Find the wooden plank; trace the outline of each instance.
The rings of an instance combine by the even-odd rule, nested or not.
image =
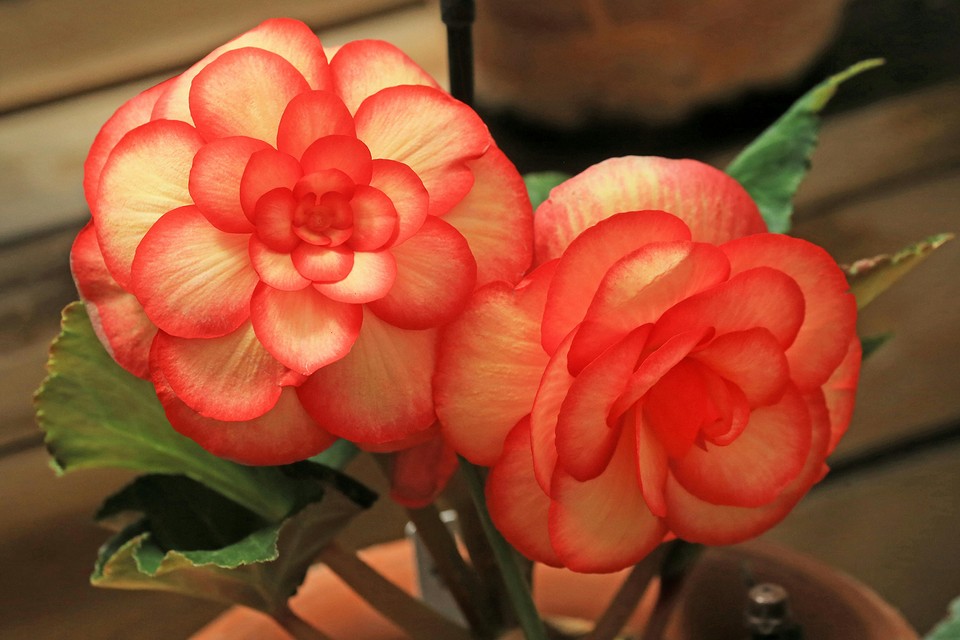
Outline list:
[[[861,312],[859,324],[860,335],[872,335],[892,331],[896,336],[869,359],[863,367],[857,405],[852,425],[837,452],[850,453],[914,434],[928,428],[960,420],[960,277],[960,242],[948,244]],[[796,226],[795,233],[822,246],[841,262],[893,251],[934,233],[960,230],[957,204],[960,200],[960,168],[948,173],[871,197],[866,196]]]
[[[800,220],[811,217],[843,200],[854,198],[862,192],[891,188],[960,162],[960,82],[952,81],[935,88],[910,93],[886,100],[871,106],[826,117],[812,161],[812,168],[797,194],[795,203]],[[883,73],[883,67],[871,73]]]
[[[895,186],[937,170],[960,163],[960,81],[951,81],[929,88],[890,98],[869,106],[836,115],[826,115],[812,160],[812,168],[794,198],[797,220],[808,219],[846,199],[852,199],[862,192]],[[743,146],[706,158],[707,162],[718,167],[725,167]],[[883,67],[871,73],[884,73]]]
[[[168,73],[52,104],[0,117],[0,191],[4,196],[0,201],[0,243],[81,221],[88,216],[82,190],[83,162],[98,129],[121,104],[141,91],[165,79]],[[446,78],[444,31],[434,6],[421,3],[410,8],[376,17],[358,23],[321,31],[320,36],[324,43],[334,47],[358,38],[375,38],[393,41],[436,78]],[[0,14],[15,3],[0,3]],[[211,47],[207,47],[188,59],[196,59]],[[310,6],[325,6],[325,2],[312,2]]]
[[[0,503],[7,513],[0,521],[0,595],[5,610],[18,615],[0,615],[0,639],[135,638],[139,640],[163,640],[188,637],[220,611],[222,606],[173,594],[141,591],[123,591],[94,588],[87,583],[98,548],[110,534],[93,523],[92,516],[104,499],[130,479],[131,473],[112,470],[82,470],[58,479],[47,465],[47,451],[37,448],[0,459]],[[386,499],[354,521],[342,537],[347,545],[361,547],[402,536],[402,528],[406,520],[403,509]],[[349,469],[353,475],[384,494],[388,489],[380,471],[369,457],[363,457]]]
[[[863,581],[901,611],[919,632],[924,632],[945,615],[948,603],[960,593],[960,555],[956,552],[960,527],[960,441],[816,489],[804,499],[786,519],[764,537],[811,555]]]
[[[199,3],[188,0],[168,0],[161,4],[145,0],[130,0],[120,3],[107,0],[90,0],[80,3],[69,0],[32,0],[28,2],[0,2],[0,75],[3,79],[0,111],[131,79],[190,64],[213,48],[270,17],[287,16],[303,20],[315,29],[321,29],[404,5],[423,4],[424,0],[278,0],[266,4],[255,0],[208,0]]]
[[[120,487],[131,474],[109,471],[84,471],[58,479],[47,466],[45,450],[36,449],[4,458],[0,464],[0,501],[6,514],[0,521],[0,594],[5,614],[0,616],[0,637],[16,640],[86,638],[135,638],[139,640],[162,640],[186,637],[222,609],[218,605],[171,594],[95,589],[87,583],[98,548],[110,534],[92,523],[92,515],[106,496]]]

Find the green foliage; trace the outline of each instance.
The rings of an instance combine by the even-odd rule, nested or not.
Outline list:
[[[370,494],[360,503],[336,489],[337,483],[350,483],[343,475],[326,476],[322,468],[317,476],[301,476],[300,481],[311,488],[312,498],[280,523],[273,523],[185,476],[144,475],[107,500],[97,517],[102,521],[123,528],[101,548],[91,581],[96,586],[126,589],[146,589],[170,591],[231,604],[237,603],[269,612],[278,611],[295,592],[317,553],[337,535],[345,525],[370,502]]]
[[[893,333],[885,333],[872,336],[861,337],[862,359],[868,358],[893,337]]]
[[[360,449],[346,439],[340,439],[324,451],[309,460],[334,469],[340,470],[344,468],[360,453]]]
[[[116,364],[97,339],[83,305],[77,301],[64,308],[60,335],[51,347],[47,376],[35,398],[38,422],[45,433],[45,444],[53,457],[52,466],[60,474],[79,469],[101,467],[123,468],[146,473],[183,474],[205,485],[271,521],[279,521],[293,508],[298,492],[297,483],[275,467],[250,467],[217,458],[174,430],[167,420],[150,382],[137,378]]]
[[[850,265],[842,266],[856,298],[858,309],[862,309],[879,295],[930,255],[930,254],[955,236],[951,233],[943,233],[925,239],[909,246],[892,255],[883,254],[870,258],[859,260]]]
[[[832,76],[808,92],[734,159],[725,171],[744,187],[756,202],[769,230],[778,233],[785,233],[790,230],[793,210],[792,200],[810,165],[810,159],[816,145],[820,124],[819,114],[836,92],[840,84],[848,79],[883,63],[879,58],[863,61],[838,74]]]
[[[948,617],[940,623],[926,636],[924,640],[960,640],[960,598],[957,598],[950,604]]]
[[[554,171],[528,173],[523,178],[534,210],[544,201],[548,198],[551,190],[558,185],[567,180],[570,176],[565,173]]]

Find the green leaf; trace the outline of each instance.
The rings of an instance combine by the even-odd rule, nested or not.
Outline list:
[[[558,185],[570,178],[568,174],[555,171],[527,173],[523,178],[534,210],[544,201],[548,198],[551,190]]]
[[[206,485],[271,521],[279,521],[293,509],[299,491],[295,481],[275,467],[249,467],[218,458],[174,430],[167,420],[150,382],[137,378],[116,364],[97,339],[82,303],[74,302],[64,309],[60,334],[51,347],[47,376],[35,398],[37,418],[53,460],[51,464],[59,474],[83,468],[110,467],[152,473],[183,474]]]
[[[107,501],[97,516],[116,522],[119,515],[132,511],[143,513],[142,517],[125,527],[101,548],[91,581],[96,586],[125,589],[146,589],[170,591],[231,604],[238,603],[270,613],[280,609],[295,592],[315,557],[364,507],[335,488],[335,484],[317,479],[329,472],[320,469],[312,482],[314,498],[280,523],[268,523],[260,516],[184,476],[152,475],[139,478]],[[344,475],[333,473],[338,482],[349,483]]]
[[[850,265],[841,265],[851,286],[851,291],[856,297],[858,310],[864,308],[879,295],[916,266],[938,248],[955,237],[953,233],[944,233],[933,236],[909,246],[892,255],[883,254],[870,258],[858,260]]]
[[[924,640],[960,640],[960,597],[953,600],[949,607],[949,615],[940,623],[926,636]]]
[[[867,70],[883,64],[881,58],[863,61],[829,78],[809,91],[733,160],[725,171],[740,183],[755,200],[770,232],[785,233],[790,229],[793,210],[792,200],[810,165],[810,159],[816,145],[820,124],[819,113],[831,99],[842,82]]]
[[[861,338],[862,355],[862,359],[865,359],[874,353],[883,345],[893,337],[893,333],[885,333]]]
[[[360,449],[348,440],[343,439],[339,439],[331,446],[319,454],[309,459],[312,461],[334,469],[341,470],[355,458],[360,453]]]

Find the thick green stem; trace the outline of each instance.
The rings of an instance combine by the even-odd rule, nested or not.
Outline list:
[[[485,534],[476,509],[465,485],[463,474],[457,474],[451,481],[447,491],[447,497],[458,514],[459,532],[470,559],[471,564],[476,572],[483,589],[483,596],[493,609],[493,627],[506,628],[508,620],[512,620],[512,610],[503,586],[504,582],[490,543]]]
[[[613,640],[622,630],[636,609],[643,595],[646,591],[651,581],[661,570],[662,562],[666,552],[663,544],[641,562],[634,566],[592,631],[584,640]]]
[[[467,630],[444,617],[382,576],[359,558],[356,554],[343,549],[335,542],[322,549],[316,560],[325,564],[355,592],[383,615],[399,626],[414,640],[434,640],[441,638],[452,640],[472,640]]]
[[[464,560],[448,527],[441,519],[439,512],[434,504],[423,508],[407,510],[418,536],[431,555],[436,570],[474,632],[480,638],[491,638],[494,634],[492,622],[495,618],[490,605],[486,600],[477,575]]]
[[[642,640],[663,640],[671,615],[679,599],[679,595],[691,568],[705,548],[701,545],[689,543],[681,540],[676,540],[670,543],[663,545],[666,549],[661,575],[660,593],[656,604],[642,636]]]
[[[482,525],[501,570],[507,592],[526,640],[547,640],[547,631],[534,604],[529,583],[526,579],[513,549],[503,538],[493,524],[486,506],[483,481],[479,469],[466,460],[461,458],[461,466]]]

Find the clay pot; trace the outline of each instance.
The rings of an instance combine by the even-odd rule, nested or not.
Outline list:
[[[701,104],[720,101],[746,89],[786,83],[802,73],[837,32],[846,0],[585,0],[552,0],[548,2],[518,2],[514,0],[486,0],[478,5],[475,39],[478,100],[490,106],[500,106],[534,120],[571,127],[597,117],[629,118],[654,123],[677,121]]]
[[[759,542],[734,547],[710,549],[702,558],[689,579],[667,630],[667,640],[743,640],[744,575],[748,572],[757,580],[777,582],[789,590],[794,616],[804,625],[805,637],[823,640],[917,640],[918,636],[899,613],[867,587],[848,576],[797,553]],[[313,568],[299,593],[291,601],[291,607],[303,618],[336,640],[403,640],[406,636],[352,593],[324,567]],[[544,615],[557,617],[576,628],[578,621],[597,619],[627,573],[587,575],[538,566],[534,577],[537,605]],[[264,614],[236,606],[193,635],[193,640],[290,640],[284,631]],[[414,589],[412,546],[404,540],[367,549],[361,555],[388,578],[412,593]],[[652,586],[624,632],[628,638],[642,629],[656,593]]]

